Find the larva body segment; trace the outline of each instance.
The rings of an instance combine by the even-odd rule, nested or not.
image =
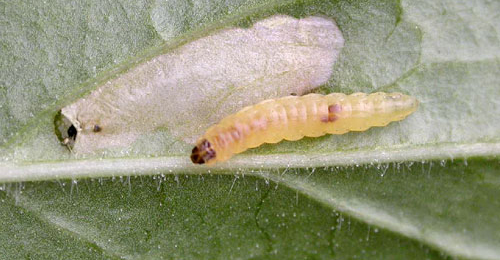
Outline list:
[[[341,134],[351,131],[363,131],[375,126],[385,126],[391,122],[401,120],[416,110],[419,102],[413,97],[399,93],[385,93],[379,92],[374,94],[356,93],[349,95],[334,93],[328,95],[312,94],[301,96],[292,96],[264,101],[253,106],[246,107],[238,112],[223,119],[220,123],[210,127],[198,141],[192,152],[191,158],[194,163],[201,164],[205,163],[210,164],[227,160],[234,154],[240,153],[250,148],[257,147],[264,143],[276,143],[282,140],[298,140],[304,137],[316,137],[328,134]]]

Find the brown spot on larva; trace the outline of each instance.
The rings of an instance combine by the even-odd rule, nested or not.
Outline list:
[[[93,131],[94,132],[99,132],[103,129],[98,125],[96,124],[95,126],[94,124]]]
[[[328,122],[333,122],[337,120],[339,118],[334,114],[329,114],[328,117]]]
[[[328,116],[322,116],[320,120],[322,121],[320,122],[326,123],[333,122],[337,120],[338,118],[339,117],[334,114],[330,113],[329,112]]]
[[[210,142],[209,142],[205,139],[203,139],[192,149],[191,160],[193,163],[198,164],[203,164],[208,162],[216,157],[216,153],[214,149],[211,146]]]
[[[338,113],[342,111],[342,106],[338,104],[333,104],[335,105],[330,105],[328,108],[329,113]]]
[[[342,111],[342,109],[341,105],[337,104],[332,105],[328,106],[328,113],[327,117],[326,115],[321,117],[321,122],[327,123],[336,121],[338,118],[339,117],[335,114]]]

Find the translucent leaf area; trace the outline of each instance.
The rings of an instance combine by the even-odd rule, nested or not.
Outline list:
[[[500,259],[500,164],[498,158],[500,151],[500,1],[469,1],[367,1],[289,0],[187,1],[178,0],[110,1],[91,0],[76,2],[54,1],[5,1],[0,4],[0,246],[1,258],[12,259],[190,259],[194,258],[219,259],[432,259],[443,258]],[[54,119],[60,109],[86,97],[89,93],[162,55],[176,55],[184,47],[232,28],[248,29],[258,22],[277,15],[302,19],[313,16],[336,22],[345,41],[328,79],[312,92],[402,92],[418,98],[421,105],[415,113],[403,121],[362,132],[265,145],[236,156],[227,162],[211,168],[193,166],[189,160],[192,141],[205,127],[246,104],[268,96],[274,90],[255,87],[276,79],[276,74],[258,74],[249,70],[218,79],[207,78],[205,82],[213,82],[212,98],[192,103],[194,113],[185,110],[193,99],[194,84],[181,84],[175,100],[185,106],[166,106],[171,117],[188,113],[190,117],[143,133],[126,147],[89,154],[73,153],[60,144],[54,130]],[[217,66],[230,68],[245,65],[233,59],[219,59]],[[179,56],[188,71],[195,71],[196,61]],[[182,80],[189,77],[172,71],[169,77]],[[139,75],[126,79],[148,82]]]

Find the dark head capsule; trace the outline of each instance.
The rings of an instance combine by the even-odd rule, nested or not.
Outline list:
[[[214,149],[211,146],[210,142],[209,142],[205,139],[203,139],[199,144],[192,149],[191,159],[193,163],[198,164],[204,164],[213,159],[216,157],[216,153]]]

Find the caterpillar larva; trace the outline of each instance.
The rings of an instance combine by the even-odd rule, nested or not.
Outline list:
[[[264,143],[276,143],[282,140],[298,140],[304,137],[316,137],[328,134],[341,134],[351,131],[363,131],[375,126],[385,126],[391,122],[401,120],[416,110],[419,102],[413,97],[399,93],[385,93],[379,92],[374,94],[356,93],[349,95],[334,93],[328,95],[312,94],[301,96],[292,96],[276,99],[267,100],[252,106],[245,107],[240,111],[225,118],[215,125],[209,128],[206,132],[197,142],[192,151],[191,158],[192,162],[198,164],[210,164],[227,160],[233,155],[258,146]]]

